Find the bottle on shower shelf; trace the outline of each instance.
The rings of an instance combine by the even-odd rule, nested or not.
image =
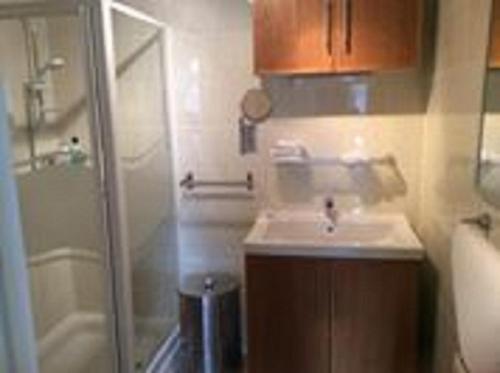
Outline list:
[[[75,137],[72,137],[68,146],[69,160],[70,164],[74,165],[79,164],[84,164],[87,159],[87,156],[81,144],[79,137],[73,136]]]

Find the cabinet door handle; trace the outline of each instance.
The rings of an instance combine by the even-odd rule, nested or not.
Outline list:
[[[333,26],[333,1],[331,0],[325,0],[324,3],[325,7],[326,25],[326,49],[329,56],[332,56],[333,52],[332,28]]]
[[[352,0],[344,0],[344,5],[343,9],[344,17],[344,32],[345,38],[344,42],[345,48],[345,52],[350,55],[352,51],[352,16],[353,8]]]
[[[335,277],[336,269],[334,269],[330,275],[330,287],[331,285],[330,294],[330,317],[331,323],[330,328],[330,332],[332,336],[336,333],[335,326],[336,328],[337,308],[337,300],[336,298],[337,294],[336,287],[336,283],[337,279]],[[336,367],[337,351],[337,347],[335,342],[335,338],[331,337],[331,362],[332,370],[334,373],[337,369]]]

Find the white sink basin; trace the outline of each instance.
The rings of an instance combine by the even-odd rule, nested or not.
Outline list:
[[[352,258],[407,259],[421,259],[424,255],[423,247],[403,214],[357,214],[341,215],[334,227],[322,213],[299,211],[267,211],[260,214],[254,226],[245,241],[246,253],[251,254],[290,256],[333,257]]]

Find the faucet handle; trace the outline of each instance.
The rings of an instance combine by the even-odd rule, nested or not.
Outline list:
[[[331,210],[335,208],[335,201],[333,197],[326,197],[324,201],[324,205],[326,209]]]

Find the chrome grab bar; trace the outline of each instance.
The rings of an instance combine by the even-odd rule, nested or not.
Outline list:
[[[188,172],[179,184],[181,188],[185,188],[187,190],[192,190],[198,187],[224,187],[245,188],[249,191],[252,191],[254,188],[254,177],[252,173],[248,172],[246,176],[246,180],[196,180],[193,172]]]

